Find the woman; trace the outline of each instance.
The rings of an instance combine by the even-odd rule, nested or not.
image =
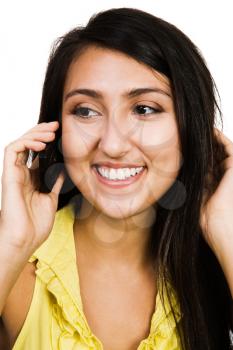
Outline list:
[[[46,73],[38,125],[6,147],[4,157],[2,207],[0,227],[1,255],[1,312],[3,324],[14,350],[23,349],[188,349],[229,349],[232,324],[230,309],[233,295],[232,256],[233,251],[232,240],[233,143],[215,127],[217,111],[221,113],[215,97],[215,84],[201,54],[188,37],[173,25],[148,13],[133,8],[120,8],[105,11],[93,16],[85,27],[75,28],[59,39],[52,50]],[[30,170],[26,165],[29,148],[33,153],[33,165]]]

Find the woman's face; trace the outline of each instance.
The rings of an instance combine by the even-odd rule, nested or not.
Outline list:
[[[181,164],[181,158],[177,126],[172,97],[168,79],[154,70],[126,55],[120,52],[93,46],[89,46],[71,65],[68,71],[64,88],[62,112],[62,150],[66,168],[71,179],[87,201],[92,205],[93,209],[113,218],[125,218],[136,215],[150,208],[171,186],[175,180]],[[105,179],[97,173],[94,164],[100,167],[103,175],[121,176],[121,179]],[[100,165],[106,162],[111,162],[119,168],[128,168],[127,172],[116,169],[111,171],[112,165]],[[129,169],[143,167],[142,173],[136,176]],[[123,182],[124,175],[128,178]]]

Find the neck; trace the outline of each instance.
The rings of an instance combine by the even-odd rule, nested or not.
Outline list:
[[[148,252],[152,222],[150,209],[129,218],[117,219],[107,216],[99,212],[94,208],[84,199],[80,211],[76,215],[74,223],[74,238],[78,253],[86,257],[91,261],[92,266],[123,270],[135,269],[139,271],[153,268],[153,262],[150,261]]]

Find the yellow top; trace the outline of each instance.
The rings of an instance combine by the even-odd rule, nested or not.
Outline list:
[[[12,349],[13,350],[103,350],[103,346],[100,340],[94,335],[89,326],[84,313],[80,292],[79,277],[76,262],[76,255],[73,231],[73,224],[75,216],[73,204],[69,204],[56,212],[54,224],[51,233],[47,239],[34,253],[28,261],[31,262],[37,260],[36,279],[31,305],[25,321]],[[165,315],[160,298],[159,293],[157,293],[156,300],[156,308],[151,320],[150,332],[147,338],[141,341],[137,350],[180,350],[181,348],[177,335],[177,331],[165,296],[166,308],[167,312]],[[180,312],[175,297],[171,294],[177,317],[180,321]]]

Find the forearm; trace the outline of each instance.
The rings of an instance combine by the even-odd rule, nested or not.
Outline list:
[[[7,247],[0,242],[0,315],[1,315],[8,297],[12,288],[16,282],[27,261],[29,257],[28,253],[22,249],[20,251],[15,249],[11,249],[11,247]]]

